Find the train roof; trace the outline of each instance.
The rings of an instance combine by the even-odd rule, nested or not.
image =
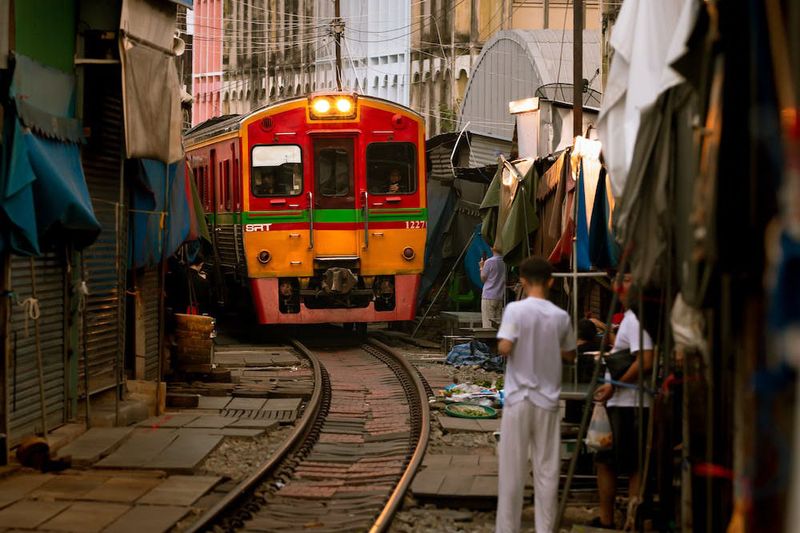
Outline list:
[[[289,98],[267,104],[247,113],[241,114],[229,114],[211,118],[191,128],[185,132],[183,136],[186,144],[195,144],[214,137],[228,133],[238,131],[242,123],[247,119],[270,108],[294,101],[307,99],[309,95]],[[368,95],[356,94],[359,99],[382,102],[391,105],[402,108],[422,119],[422,116],[417,112],[399,103],[381,98]],[[332,92],[330,94],[341,94],[337,92]],[[321,92],[316,94],[329,94]]]

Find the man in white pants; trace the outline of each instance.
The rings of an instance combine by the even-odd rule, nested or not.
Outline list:
[[[560,425],[559,398],[561,386],[562,360],[574,361],[576,345],[569,316],[566,312],[547,300],[547,294],[553,282],[551,266],[545,259],[533,257],[526,260],[520,265],[520,278],[527,298],[510,304],[506,307],[498,333],[498,350],[507,360],[505,379],[505,402],[502,416],[499,449],[499,476],[496,533],[514,533],[520,530],[524,486],[529,458],[533,467],[536,533],[552,533],[555,526],[560,465]]]

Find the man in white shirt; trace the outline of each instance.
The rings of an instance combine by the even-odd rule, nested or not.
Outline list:
[[[520,277],[526,299],[511,303],[506,307],[498,333],[498,350],[507,360],[505,379],[505,400],[501,425],[501,436],[499,446],[499,473],[496,533],[512,533],[520,530],[524,486],[529,458],[533,466],[536,532],[551,533],[555,525],[560,464],[560,442],[559,397],[561,388],[562,360],[574,361],[576,347],[569,316],[566,312],[546,299],[553,282],[551,265],[543,258],[529,258],[520,265]]]
[[[592,525],[599,527],[614,528],[614,502],[616,491],[616,476],[626,473],[629,477],[629,488],[628,493],[630,498],[638,497],[641,480],[641,467],[638,463],[639,453],[637,448],[639,428],[638,423],[639,392],[636,388],[626,387],[616,387],[607,383],[598,387],[595,396],[596,401],[605,402],[612,431],[613,444],[611,450],[598,453],[596,459],[598,486],[600,501],[600,517]],[[621,284],[617,288],[621,300],[626,309],[623,319],[619,327],[611,353],[628,350],[637,357],[633,363],[618,381],[638,386],[640,366],[645,377],[645,383],[649,382],[649,374],[652,368],[653,354],[653,344],[650,335],[640,327],[639,319],[630,307],[636,303],[637,293],[631,290],[632,280],[630,274],[625,274]],[[650,399],[648,394],[644,392],[642,404],[645,409],[644,419],[646,422]],[[608,381],[611,376],[607,371],[605,377]]]

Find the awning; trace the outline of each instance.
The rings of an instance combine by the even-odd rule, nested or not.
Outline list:
[[[172,255],[190,234],[191,227],[190,210],[186,187],[185,164],[181,162],[170,164],[168,178],[166,165],[160,161],[150,160],[141,160],[136,162],[139,168],[132,186],[129,266],[133,268],[153,266]]]
[[[23,255],[39,255],[41,250],[41,240],[68,242],[81,249],[91,244],[99,234],[101,228],[93,212],[80,160],[78,146],[70,141],[79,139],[80,125],[71,117],[73,110],[74,80],[70,75],[43,66],[28,58],[17,54],[10,95],[19,105],[20,116],[10,110],[5,117],[2,175],[0,179],[0,249]]]
[[[176,9],[173,3],[153,0],[124,0],[121,13],[120,52],[122,67],[126,150],[128,158],[153,159],[167,163],[180,160],[183,156],[181,141],[182,114],[180,85],[174,58],[171,52],[175,25]]]

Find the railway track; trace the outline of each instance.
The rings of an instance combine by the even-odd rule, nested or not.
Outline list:
[[[311,361],[315,380],[315,390],[294,432],[274,455],[223,499],[201,516],[188,531],[195,532],[212,530],[293,531],[308,529],[315,531],[386,531],[399,507],[425,452],[430,424],[426,385],[413,366],[390,348],[375,340],[344,342],[335,338],[335,347],[324,347],[318,340],[311,348],[297,340],[291,341],[295,348]]]

